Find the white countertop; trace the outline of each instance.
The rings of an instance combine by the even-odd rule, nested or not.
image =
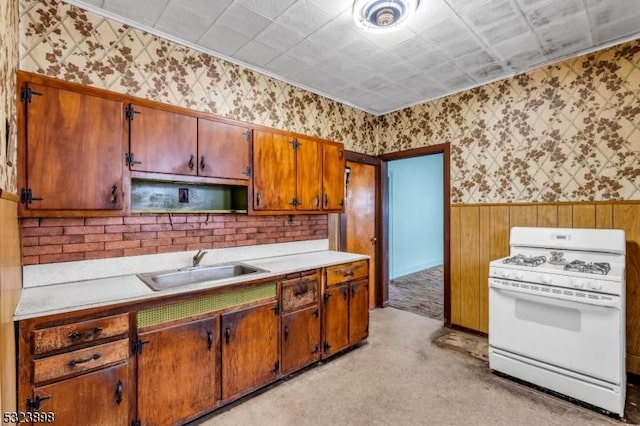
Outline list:
[[[22,291],[18,305],[14,315],[14,320],[20,320],[47,315],[76,311],[89,308],[101,307],[126,302],[134,302],[149,299],[186,293],[268,278],[298,271],[312,269],[369,258],[365,255],[325,250],[252,259],[237,259],[245,263],[269,271],[209,282],[205,282],[168,290],[156,291],[151,289],[133,273],[123,275],[35,286],[25,286]],[[170,265],[165,265],[164,269],[171,269]],[[203,265],[210,265],[204,260]]]

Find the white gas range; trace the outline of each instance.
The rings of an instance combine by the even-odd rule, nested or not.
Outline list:
[[[489,363],[492,369],[585,402],[623,416],[626,392],[625,301],[625,234],[620,230],[513,227],[510,236],[510,256],[490,262],[489,285]]]

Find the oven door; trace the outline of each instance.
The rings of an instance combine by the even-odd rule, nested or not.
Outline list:
[[[490,280],[489,305],[489,342],[490,346],[619,385],[624,357],[623,347],[624,341],[620,309],[615,306],[604,306],[537,295],[492,285]]]

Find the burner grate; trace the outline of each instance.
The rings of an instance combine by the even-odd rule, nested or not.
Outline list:
[[[545,263],[547,258],[544,256],[527,256],[520,254],[504,259],[502,263],[511,264],[525,266],[536,267]]]
[[[579,260],[574,260],[571,262],[566,264],[563,270],[569,271],[594,274],[607,275],[611,268],[609,263],[605,262],[586,262]]]

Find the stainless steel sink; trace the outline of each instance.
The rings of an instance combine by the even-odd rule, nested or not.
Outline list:
[[[158,291],[205,282],[214,281],[268,271],[260,268],[238,262],[212,266],[200,266],[167,271],[138,274],[136,275],[153,290]]]

